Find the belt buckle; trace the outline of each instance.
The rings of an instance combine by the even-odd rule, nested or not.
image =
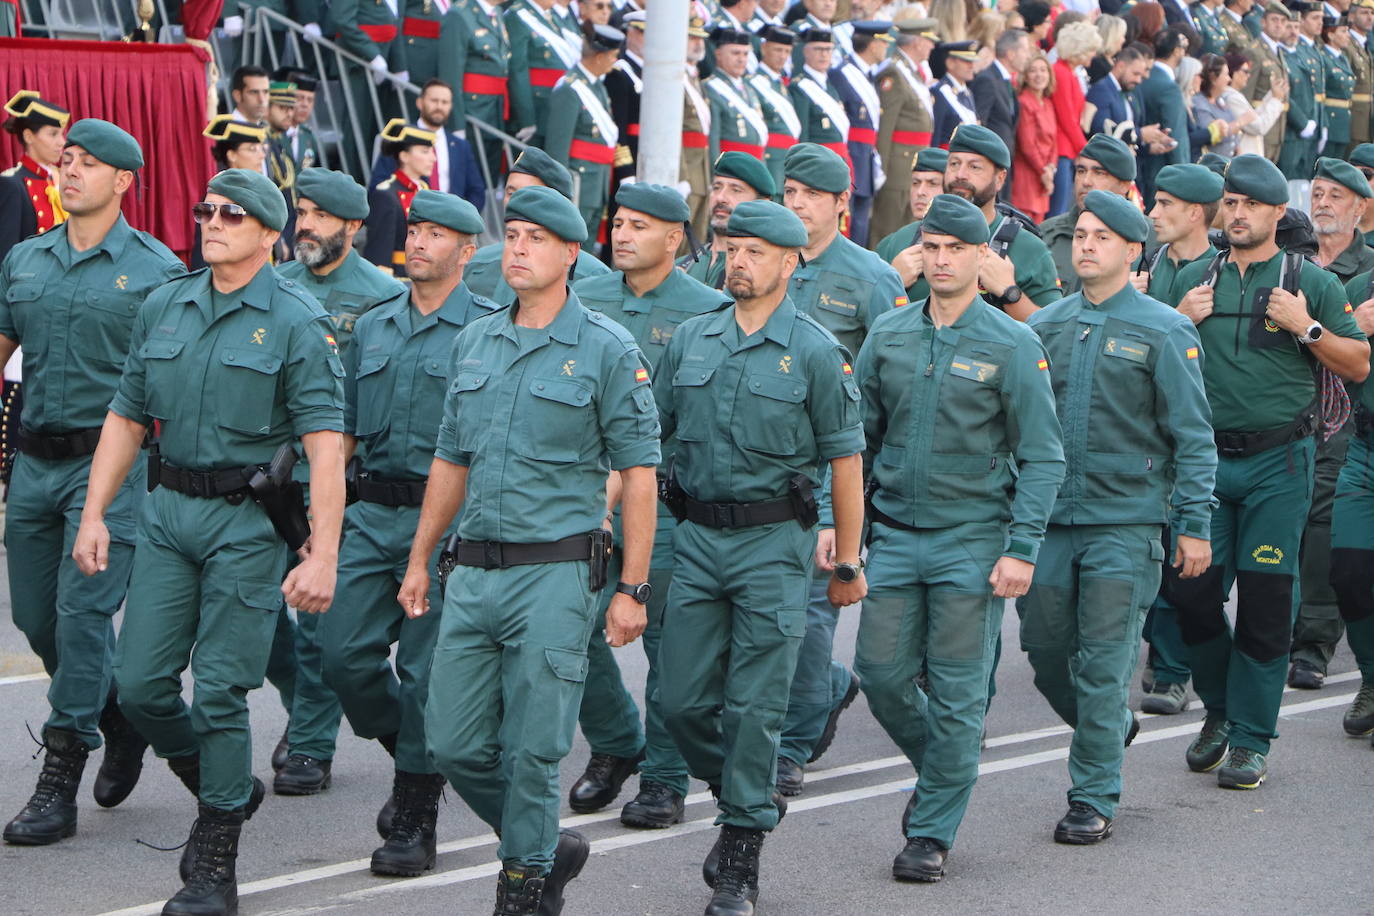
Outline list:
[[[503,554],[501,542],[493,541],[485,541],[483,544],[483,569],[495,569],[504,568]]]
[[[193,472],[188,472],[183,479],[188,495],[198,498],[206,498],[207,495],[204,478],[200,475]]]
[[[1217,445],[1219,454],[1224,457],[1231,458],[1238,458],[1243,456],[1246,444],[1244,435],[1231,433],[1222,433],[1217,438]]]
[[[720,528],[731,528],[736,527],[734,523],[734,506],[731,504],[726,504],[712,503],[711,507],[713,526]]]

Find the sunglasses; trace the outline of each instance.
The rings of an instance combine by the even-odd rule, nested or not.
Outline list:
[[[201,226],[211,223],[217,210],[223,225],[229,228],[239,226],[247,215],[247,211],[242,207],[234,203],[218,204],[207,202],[200,202],[193,205],[191,210],[194,221]]]

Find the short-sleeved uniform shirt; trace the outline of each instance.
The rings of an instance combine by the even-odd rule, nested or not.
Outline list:
[[[109,410],[144,426],[161,420],[161,454],[164,461],[179,467],[202,470],[234,468],[269,462],[281,445],[312,432],[343,430],[343,371],[327,316],[317,302],[293,283],[280,277],[270,265],[264,265],[246,286],[225,295],[213,292],[210,270],[200,270],[157,289],[140,309],[131,338],[130,354]]]
[[[907,303],[907,294],[896,271],[875,254],[839,234],[819,256],[797,267],[789,282],[788,295],[797,308],[815,319],[835,336],[852,357],[856,357],[870,328],[881,314]]]
[[[491,540],[509,543],[545,543],[597,529],[605,515],[605,484],[608,471],[659,464],[659,422],[646,363],[631,334],[602,315],[586,308],[570,290],[565,304],[550,324],[540,329],[515,325],[516,306],[478,319],[460,331],[450,361],[450,381],[435,456],[469,469],[459,535],[465,540]]]
[[[355,250],[351,250],[344,261],[327,275],[318,276],[299,261],[290,261],[276,269],[281,276],[294,282],[317,300],[325,310],[333,327],[333,333],[341,355],[348,352],[356,321],[377,304],[405,290],[405,285],[367,261]]]
[[[51,434],[101,427],[129,351],[131,332],[141,304],[157,288],[186,271],[183,264],[164,245],[146,233],[132,229],[121,215],[100,243],[81,253],[71,249],[67,223],[15,245],[0,267],[0,334],[23,345],[24,402],[21,420],[26,429]]]

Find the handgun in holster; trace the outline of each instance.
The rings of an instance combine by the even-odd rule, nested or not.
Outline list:
[[[299,458],[290,443],[283,443],[267,467],[252,469],[248,485],[253,500],[262,506],[273,526],[292,551],[298,550],[309,540],[310,528],[305,506],[304,489],[301,483],[292,479],[292,471]]]
[[[589,589],[593,592],[598,592],[606,586],[608,577],[608,571],[613,545],[612,533],[604,528],[598,528],[589,533],[590,544],[589,567]]]
[[[345,499],[346,505],[351,505],[357,502],[359,498],[358,494],[357,483],[362,470],[360,458],[355,455],[348,462],[345,467]]]
[[[872,534],[873,498],[879,488],[878,480],[874,477],[870,477],[865,486],[864,490],[863,501],[865,513],[861,541],[866,546],[871,546]]]
[[[819,521],[820,516],[818,503],[815,497],[813,485],[809,478],[802,474],[797,474],[788,480],[788,499],[792,504],[796,518],[803,528],[808,530],[816,525]]]
[[[146,442],[147,454],[147,478],[146,483],[147,491],[151,493],[159,485],[160,467],[160,441],[155,438],[151,438]]]
[[[441,597],[445,597],[447,580],[457,565],[456,554],[460,539],[455,531],[445,541],[441,549],[436,565],[436,576],[438,581]]]
[[[659,499],[670,512],[678,523],[682,523],[686,517],[686,494],[678,482],[674,460],[669,466],[666,475],[658,479]]]

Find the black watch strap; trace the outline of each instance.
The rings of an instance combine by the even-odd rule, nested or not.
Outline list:
[[[647,604],[652,595],[653,588],[648,582],[635,584],[621,582],[616,585],[616,592],[626,594],[641,604]]]

